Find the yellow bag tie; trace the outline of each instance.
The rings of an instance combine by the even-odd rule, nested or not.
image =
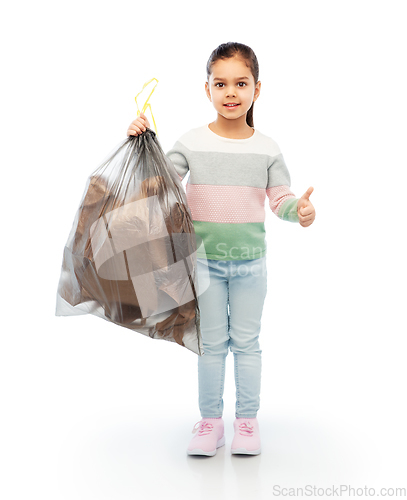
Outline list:
[[[143,86],[142,90],[136,95],[135,99],[138,110],[137,112],[137,116],[141,115],[140,114],[139,106],[137,102],[137,98],[143,91],[148,84],[154,80],[157,82],[152,89],[142,108],[142,112],[144,113],[148,106],[149,107],[153,122],[156,134],[158,135],[157,127],[154,118],[151,107],[151,104],[148,102],[158,83],[158,79],[157,79],[153,77],[153,78],[146,82]]]

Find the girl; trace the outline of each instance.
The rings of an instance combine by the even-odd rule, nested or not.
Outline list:
[[[315,210],[309,199],[312,187],[299,199],[290,191],[290,176],[279,147],[274,140],[253,127],[253,107],[260,94],[259,67],[256,56],[251,48],[243,44],[230,42],[218,46],[212,53],[207,63],[206,95],[218,114],[214,122],[192,129],[181,136],[166,156],[171,160],[181,179],[190,171],[190,177],[186,187],[186,194],[198,241],[203,241],[197,252],[198,284],[202,286],[205,277],[209,275],[209,283],[199,298],[204,356],[198,356],[199,406],[202,419],[193,427],[193,433],[198,432],[192,439],[187,450],[188,455],[215,455],[219,447],[225,444],[223,416],[223,398],[226,358],[229,348],[233,352],[236,391],[235,432],[231,447],[232,454],[258,455],[261,451],[257,414],[260,405],[261,351],[259,344],[262,311],[267,289],[267,282],[264,202],[267,194],[271,210],[282,220],[297,222],[304,227],[311,225],[315,218]],[[127,135],[142,134],[150,124],[142,112],[129,126]]]

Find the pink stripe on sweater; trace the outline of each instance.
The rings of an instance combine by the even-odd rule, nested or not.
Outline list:
[[[266,193],[264,188],[259,188],[244,186],[232,186],[192,184],[188,182],[186,186],[186,191],[187,199],[193,220],[223,223],[234,223],[265,222],[265,217],[264,204]]]
[[[277,216],[279,210],[281,206],[287,199],[295,197],[294,193],[292,193],[288,186],[284,185],[272,187],[266,189],[266,193],[270,200],[269,203],[271,209]]]

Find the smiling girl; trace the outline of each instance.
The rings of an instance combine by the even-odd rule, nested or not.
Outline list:
[[[315,218],[315,210],[309,198],[314,188],[309,188],[301,198],[296,198],[290,189],[290,176],[282,154],[276,142],[255,128],[253,122],[253,107],[260,94],[259,67],[256,54],[245,44],[229,42],[218,46],[212,53],[207,63],[206,95],[218,114],[213,122],[190,130],[180,137],[166,156],[171,160],[181,180],[190,172],[186,193],[193,220],[195,232],[203,241],[197,252],[198,284],[203,285],[204,280],[209,276],[209,283],[199,298],[204,355],[198,357],[199,404],[201,419],[193,428],[194,435],[186,451],[190,455],[215,455],[219,447],[225,444],[223,413],[223,399],[226,359],[229,349],[233,352],[236,393],[234,436],[231,446],[231,453],[255,455],[262,453],[257,415],[260,406],[261,354],[259,339],[262,312],[267,290],[265,223],[265,196],[274,215],[285,221],[298,222],[303,228],[311,225]],[[129,126],[127,135],[142,134],[150,124],[142,112]]]

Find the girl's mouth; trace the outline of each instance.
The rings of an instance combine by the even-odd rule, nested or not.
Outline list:
[[[228,105],[226,104],[223,106],[229,109],[233,109],[237,108],[240,104]]]

